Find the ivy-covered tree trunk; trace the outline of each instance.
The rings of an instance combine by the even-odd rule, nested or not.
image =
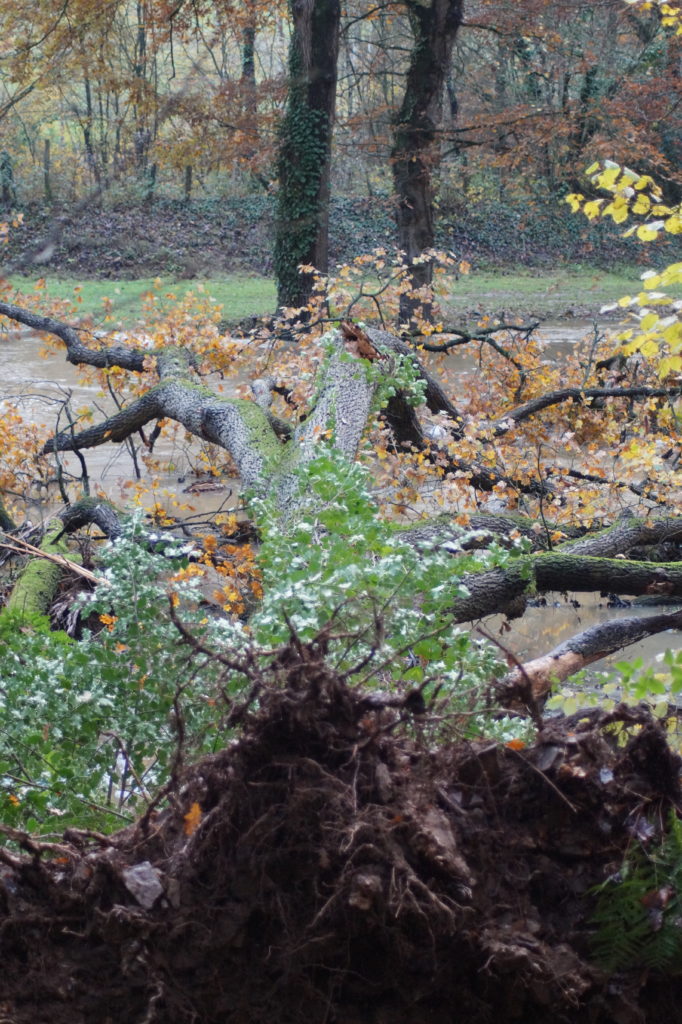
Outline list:
[[[306,306],[311,291],[312,277],[298,273],[299,264],[310,265],[323,272],[328,268],[328,231],[329,179],[332,134],[335,111],[340,14],[340,0],[290,0],[292,27],[289,61],[289,88],[286,113],[281,127],[278,163],[279,190],[275,250],[275,268],[278,285],[278,302],[281,306]]]
[[[408,0],[407,7],[414,40],[402,105],[396,117],[391,158],[397,209],[398,243],[410,262],[434,246],[433,201],[433,169],[438,160],[437,132],[442,118],[442,98],[449,70],[453,44],[463,16],[463,0],[432,0],[426,3]],[[413,289],[428,288],[432,279],[432,264],[428,259],[413,266],[411,273]],[[424,306],[424,315],[429,316],[429,303],[406,294],[401,301],[401,318],[410,321],[419,305]]]

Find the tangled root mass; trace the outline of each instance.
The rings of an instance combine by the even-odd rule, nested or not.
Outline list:
[[[592,888],[620,866],[638,820],[662,820],[679,799],[679,765],[658,725],[640,711],[597,715],[570,730],[556,722],[527,751],[467,742],[431,751],[407,729],[387,728],[396,714],[348,687],[305,648],[291,646],[285,651],[288,685],[265,690],[239,741],[185,771],[164,810],[105,840],[68,833],[56,852],[27,840],[22,855],[5,850],[0,861],[0,1019],[8,1024],[152,1024],[314,1024],[430,1024],[522,1022],[526,1024],[627,1024],[675,1016],[681,991],[676,979],[629,975],[607,978],[590,959]],[[611,741],[606,727],[616,716],[639,723],[626,748]]]

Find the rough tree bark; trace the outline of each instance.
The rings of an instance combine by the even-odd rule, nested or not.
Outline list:
[[[410,262],[434,246],[433,199],[432,171],[438,160],[437,132],[441,122],[443,94],[449,71],[453,44],[463,16],[463,0],[407,0],[406,5],[414,38],[402,105],[396,117],[391,158],[397,209],[398,244]],[[413,289],[428,288],[432,279],[432,263],[427,259],[410,268]],[[421,301],[405,295],[401,303],[401,319],[409,322],[418,306],[423,306],[427,318],[430,311],[428,300]]]

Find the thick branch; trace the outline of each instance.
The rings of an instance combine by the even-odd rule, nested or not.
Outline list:
[[[116,366],[121,368],[139,372],[144,371],[144,363],[150,354],[148,350],[117,344],[99,348],[92,348],[82,343],[79,330],[49,317],[42,316],[33,312],[11,304],[0,302],[0,314],[37,331],[51,334],[61,339],[67,348],[67,361],[74,364],[83,364],[101,368]]]
[[[331,430],[335,446],[350,460],[354,459],[369,416],[376,385],[368,380],[366,368],[361,360],[350,358],[345,352],[341,335],[337,332],[336,349],[322,370],[319,382],[320,387],[314,406],[304,422],[300,425],[295,434],[295,442],[300,446],[302,458],[307,461],[314,456],[321,435]]]
[[[575,555],[587,555],[601,557],[611,557],[628,551],[637,546],[652,545],[682,540],[682,521],[678,518],[666,518],[647,520],[632,517],[620,518],[616,523],[604,530],[576,540],[566,541],[558,550],[563,553]]]
[[[535,701],[549,694],[553,685],[560,682],[589,665],[625,647],[663,631],[682,629],[682,611],[645,617],[635,617],[613,620],[593,626],[562,643],[546,654],[514,669],[500,683],[500,699],[506,704],[528,696],[528,686]]]
[[[22,571],[15,583],[11,594],[3,611],[0,616],[6,613],[15,615],[22,619],[29,619],[47,614],[65,568],[56,561],[49,558],[33,557]],[[67,556],[69,552],[64,542],[60,540],[63,533],[62,523],[58,521],[48,526],[39,549],[49,555]]]
[[[119,443],[152,420],[163,417],[163,387],[150,391],[115,415],[102,422],[77,433],[67,430],[62,431],[44,443],[43,452],[68,451],[77,451],[98,446],[107,442]]]
[[[682,597],[682,563],[637,562],[618,558],[601,558],[552,552],[520,558],[510,566],[466,577],[464,581],[469,591],[469,596],[457,600],[452,608],[457,622],[469,621],[499,612],[504,612],[506,607],[522,597],[537,593],[574,591],[579,592],[607,591],[618,595],[666,595]]]
[[[452,515],[444,514],[432,519],[426,519],[400,528],[400,536],[416,546],[427,544],[437,544],[453,552],[487,546],[492,540],[496,540],[506,546],[511,546],[511,536],[521,536],[532,543],[534,549],[544,550],[548,547],[547,534],[557,528],[553,523],[547,524],[547,529],[538,530],[536,521],[518,514],[497,515],[485,513],[468,514],[466,525],[460,525],[454,522]],[[575,537],[583,535],[585,530],[577,527],[565,528]]]
[[[681,388],[657,388],[641,386],[643,387],[611,388],[568,388],[546,393],[504,414],[494,426],[494,436],[499,437],[507,433],[513,425],[529,418],[546,408],[571,400],[578,402],[601,398],[615,398],[638,399],[654,397],[679,397],[682,393]]]
[[[121,523],[115,507],[108,501],[97,498],[84,498],[64,508],[60,514],[64,532],[70,534],[84,526],[92,524],[97,525],[104,535],[110,539],[114,539],[120,536],[122,531]]]

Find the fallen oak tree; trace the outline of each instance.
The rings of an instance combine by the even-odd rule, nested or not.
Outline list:
[[[361,437],[376,410],[377,397],[388,382],[390,386],[382,401],[397,443],[426,448],[429,444],[414,410],[415,395],[421,388],[430,411],[449,416],[455,443],[462,430],[462,417],[439,383],[401,340],[386,331],[348,326],[330,337],[328,354],[319,368],[315,396],[301,423],[282,425],[270,411],[271,382],[261,379],[254,386],[255,401],[224,397],[196,380],[196,361],[191,350],[171,347],[152,350],[102,342],[86,345],[76,327],[0,302],[0,313],[34,329],[52,333],[64,342],[69,362],[141,372],[154,360],[159,382],[112,417],[77,433],[72,429],[59,433],[45,445],[46,451],[79,451],[108,442],[120,442],[147,423],[165,417],[175,419],[193,433],[230,451],[243,486],[261,494],[274,494],[282,517],[295,517],[296,472],[319,452],[319,437],[331,434],[333,447],[351,462],[356,456]],[[623,556],[634,546],[679,540],[680,529],[675,518],[618,520],[612,529],[517,559],[513,564],[466,577],[467,595],[452,596],[452,621],[467,622],[498,611],[518,614],[525,596],[554,590],[601,591],[628,595],[649,594],[682,595],[682,571],[677,562],[663,563],[626,560]],[[573,388],[529,402],[489,424],[494,436],[499,436],[548,405],[580,396],[582,390]],[[408,541],[412,532],[417,545],[427,533],[430,543],[441,541],[448,550],[456,550],[459,531],[444,517],[429,523],[421,521],[400,533]],[[429,446],[439,460],[466,474],[473,487],[493,488],[500,477],[495,468],[458,460],[456,454]],[[647,397],[654,393],[675,396],[680,389],[622,388],[615,397]],[[543,493],[548,485],[545,481],[521,485],[520,490]],[[533,536],[533,527],[519,530],[511,519],[509,532]],[[371,361],[359,358],[358,339],[366,346]],[[605,389],[583,389],[589,398]],[[499,525],[490,517],[491,531],[499,535]]]
[[[453,1006],[463,1007],[473,1024],[491,1019],[578,1023],[588,1010],[598,1024],[655,1012],[674,995],[674,982],[648,985],[640,971],[627,975],[625,994],[589,956],[590,889],[616,871],[632,841],[631,825],[638,815],[660,822],[679,801],[678,763],[658,725],[642,710],[603,715],[568,734],[550,723],[529,752],[489,742],[460,742],[462,714],[442,716],[436,696],[405,678],[388,697],[348,685],[367,674],[381,645],[381,619],[375,614],[376,641],[352,669],[340,674],[328,657],[330,629],[305,644],[293,633],[285,647],[241,661],[248,696],[226,707],[226,723],[246,730],[238,743],[185,771],[178,756],[169,782],[139,821],[114,838],[80,829],[43,841],[18,829],[4,830],[16,848],[2,850],[0,947],[7,967],[0,996],[16,1024],[119,1019],[216,1024],[226,1018],[291,1022],[322,1013],[351,1024],[362,1020],[451,1023]],[[282,524],[312,514],[310,549],[324,538],[324,524],[295,483],[320,450],[320,435],[333,430],[339,456],[351,461],[382,384],[396,369],[391,353],[367,366],[337,344],[319,370],[317,397],[308,416],[287,434],[272,428],[267,402],[231,402],[193,380],[182,353],[162,353],[162,379],[144,409],[158,402],[225,444],[255,492],[267,495]],[[573,538],[550,551],[551,533],[525,520],[480,515],[465,528],[443,518],[394,531],[416,547],[441,546],[454,566],[480,533],[522,534],[541,549],[466,578],[468,594],[451,581],[450,619],[463,622],[533,589],[565,588],[569,564],[578,583],[680,591],[677,563],[633,562],[613,556],[634,546],[677,542],[676,517],[620,520],[598,535]],[[76,436],[102,444],[111,425],[124,434],[126,411]],[[610,725],[634,729],[625,748],[608,734]],[[208,659],[187,630],[189,652]],[[70,431],[58,443],[75,443]]]

